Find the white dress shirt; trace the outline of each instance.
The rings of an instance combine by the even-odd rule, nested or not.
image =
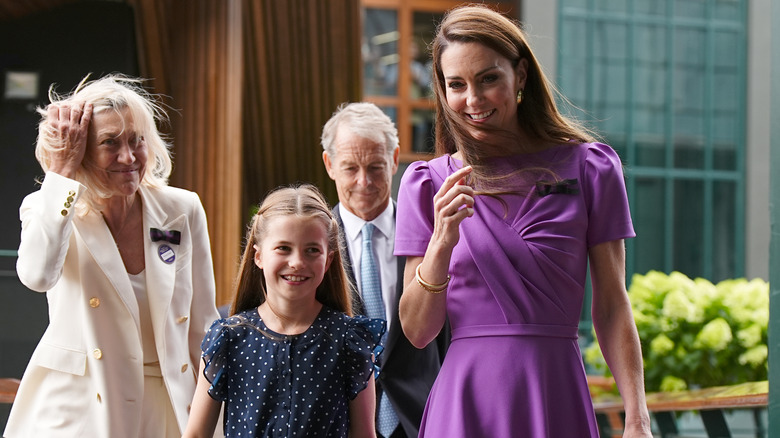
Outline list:
[[[397,257],[393,255],[395,236],[395,229],[394,206],[392,202],[388,202],[387,208],[378,216],[370,222],[376,227],[372,237],[372,241],[375,251],[376,263],[380,270],[380,277],[383,301],[385,309],[391,308],[390,303],[396,300],[397,274]],[[360,270],[360,262],[362,254],[362,228],[367,222],[348,211],[342,204],[338,210],[344,225],[347,244],[354,275],[358,289],[362,296],[360,288],[361,281]],[[396,318],[386,314],[388,333],[392,323]]]

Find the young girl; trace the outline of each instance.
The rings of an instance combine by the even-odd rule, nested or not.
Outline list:
[[[374,437],[375,392],[372,371],[372,353],[384,330],[384,322],[359,316],[352,317],[347,278],[342,263],[337,224],[321,194],[313,185],[279,188],[267,196],[253,220],[249,230],[237,280],[237,290],[231,309],[231,317],[215,321],[202,342],[203,369],[198,382],[189,421],[184,437],[212,436],[224,400],[224,431],[226,437]]]

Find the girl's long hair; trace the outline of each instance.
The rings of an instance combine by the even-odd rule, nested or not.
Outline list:
[[[247,233],[244,250],[239,267],[239,272],[234,285],[235,291],[234,299],[230,311],[231,315],[260,306],[266,299],[266,287],[263,271],[255,263],[255,246],[261,246],[263,240],[266,236],[268,220],[274,217],[295,215],[299,217],[308,218],[312,217],[321,220],[327,231],[328,241],[328,251],[333,253],[331,264],[316,292],[316,299],[324,305],[352,316],[352,306],[349,291],[349,281],[342,260],[342,251],[338,224],[322,194],[316,187],[310,184],[303,184],[277,188],[267,195],[252,220]]]

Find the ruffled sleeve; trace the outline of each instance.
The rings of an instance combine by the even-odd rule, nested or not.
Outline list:
[[[396,221],[396,236],[394,252],[395,256],[420,256],[424,255],[433,231],[434,208],[433,198],[437,190],[432,180],[429,163],[424,161],[417,161],[409,165],[401,180],[398,193]]]
[[[585,158],[583,181],[584,195],[588,213],[588,220],[587,241],[589,247],[605,242],[619,239],[623,239],[635,236],[631,218],[622,168],[622,164],[618,155],[610,146],[599,143],[593,143],[588,146]]]
[[[382,335],[386,330],[385,320],[368,318],[364,316],[355,316],[348,321],[345,346],[346,361],[345,359],[346,395],[352,401],[367,385],[372,371],[374,370],[376,357],[372,355],[378,348]]]
[[[218,319],[212,323],[201,344],[202,356],[205,364],[204,371],[204,375],[211,385],[208,391],[209,395],[214,399],[220,401],[226,401],[228,393],[227,390],[227,378],[223,378],[226,371],[228,349],[228,345],[230,341],[230,330],[226,319]]]

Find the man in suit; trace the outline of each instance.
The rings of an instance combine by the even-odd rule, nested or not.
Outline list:
[[[327,172],[336,185],[339,202],[333,209],[342,231],[342,243],[347,247],[345,267],[354,285],[355,311],[373,317],[372,300],[367,294],[371,287],[365,285],[368,253],[363,238],[368,237],[379,279],[377,286],[381,291],[380,312],[384,312],[388,327],[383,343],[384,349],[377,359],[382,369],[377,380],[377,430],[380,438],[417,437],[426,400],[442,362],[449,338],[448,326],[435,342],[422,349],[415,348],[403,333],[399,319],[398,306],[404,286],[403,282],[404,258],[393,256],[395,233],[395,202],[391,200],[392,179],[398,168],[399,150],[397,131],[392,121],[376,105],[369,103],[351,103],[339,107],[324,127],[322,135],[323,159]],[[364,231],[367,224],[372,225],[370,231]]]

